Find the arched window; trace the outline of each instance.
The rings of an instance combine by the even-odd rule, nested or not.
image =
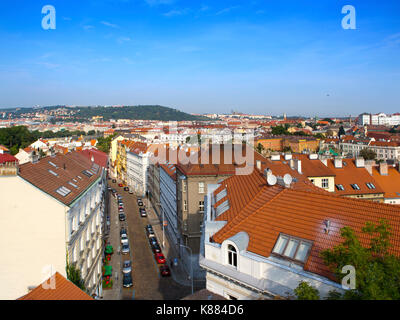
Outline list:
[[[236,268],[237,268],[237,252],[234,246],[230,245],[228,245],[228,264]]]

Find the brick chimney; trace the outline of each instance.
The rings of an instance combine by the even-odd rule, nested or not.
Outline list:
[[[379,171],[380,175],[388,175],[388,166],[386,161],[384,161],[380,163],[379,166]]]

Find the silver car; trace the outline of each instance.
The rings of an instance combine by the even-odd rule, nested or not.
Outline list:
[[[130,252],[129,244],[124,244],[123,243],[122,248],[121,250],[122,254],[129,254]]]

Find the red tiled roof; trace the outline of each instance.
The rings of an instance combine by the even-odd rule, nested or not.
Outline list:
[[[35,163],[30,162],[19,166],[19,176],[66,205],[70,204],[84,192],[85,192],[90,185],[99,178],[102,169],[99,167],[96,174],[95,167],[91,161],[83,155],[77,152],[72,152],[65,155],[58,154],[53,157],[46,157]],[[64,196],[56,192],[61,186],[70,190],[69,194]],[[83,173],[83,171],[88,170],[90,171],[93,167],[94,173],[90,178]],[[76,188],[68,182],[75,184],[78,188]],[[51,163],[55,164],[58,167],[54,167]],[[52,173],[53,172],[57,174],[57,176]]]
[[[38,286],[27,294],[16,300],[94,300],[94,299],[60,274],[57,271],[54,276],[55,276],[55,289],[47,288],[46,285],[50,286],[51,282],[50,278]]]
[[[315,192],[317,188],[313,189],[306,186],[306,182],[296,182],[289,188],[285,188],[279,185],[269,186],[253,173],[251,177],[247,176],[234,176],[224,180],[223,185],[227,184],[229,204],[231,208],[216,219],[228,221],[225,226],[212,236],[213,241],[220,243],[242,231],[246,232],[249,236],[249,242],[247,250],[262,256],[269,257],[280,233],[312,241],[313,245],[309,257],[304,266],[305,270],[327,277],[334,280],[334,276],[325,265],[320,255],[321,251],[337,245],[343,241],[340,235],[340,229],[347,225],[354,229],[363,245],[368,245],[370,237],[360,233],[367,221],[376,223],[381,219],[387,219],[393,231],[391,253],[400,255],[400,206],[396,206],[361,200],[340,197],[327,192]],[[328,234],[324,232],[324,220],[328,220],[332,223]],[[214,192],[214,196],[221,190],[222,186]]]
[[[342,159],[342,168],[335,168],[334,161],[332,158],[327,160],[328,167],[332,170],[335,175],[335,184],[337,185],[342,184],[345,190],[338,190],[335,186],[335,192],[339,195],[346,195],[369,194],[375,194],[384,193],[384,191],[372,176],[368,173],[367,169],[363,167],[357,168],[354,162],[354,159]],[[366,184],[368,183],[373,183],[376,188],[374,189],[369,189]],[[357,184],[361,190],[356,190],[351,187],[351,184]]]
[[[13,162],[17,162],[17,164],[19,160],[15,157],[9,154],[5,153],[6,154],[0,154],[0,164]]]
[[[108,167],[107,166],[108,160],[108,155],[105,153],[95,148],[91,148],[93,149],[86,149],[78,152],[81,154],[91,161],[92,161],[92,156],[93,158],[95,163],[104,168]]]

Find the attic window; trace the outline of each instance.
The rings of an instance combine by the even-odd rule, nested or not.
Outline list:
[[[78,189],[78,186],[75,184],[71,182],[68,182],[70,185],[77,189]]]
[[[312,244],[311,242],[298,238],[287,235],[280,234],[273,250],[272,253],[286,259],[297,261],[303,263],[307,260]]]
[[[335,185],[337,189],[337,190],[342,191],[344,191],[344,188],[342,184],[337,184]]]
[[[350,184],[353,189],[356,190],[360,190],[360,187],[356,184]]]
[[[370,183],[366,183],[367,187],[370,189],[375,189],[376,188],[374,184]]]

